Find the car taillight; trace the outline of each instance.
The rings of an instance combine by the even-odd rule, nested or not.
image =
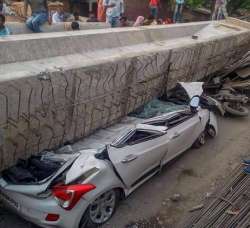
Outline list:
[[[58,185],[53,187],[52,189],[52,193],[60,206],[66,210],[71,210],[77,203],[83,195],[96,188],[97,187],[91,184],[79,184],[77,185],[72,185],[64,186],[66,185],[58,186]]]
[[[47,214],[46,218],[44,219],[47,221],[54,222],[56,221],[61,217],[57,214]]]

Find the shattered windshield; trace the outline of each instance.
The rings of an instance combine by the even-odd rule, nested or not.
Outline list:
[[[158,99],[153,99],[153,100],[147,103],[147,104],[140,107],[133,112],[128,115],[130,116],[144,119],[148,119],[160,115],[171,112],[180,110],[187,109],[188,107],[188,105],[178,105],[174,103],[170,102],[163,101]]]

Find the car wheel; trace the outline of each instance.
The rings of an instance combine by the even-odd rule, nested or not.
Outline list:
[[[214,138],[216,136],[216,132],[215,128],[211,125],[209,125],[207,129],[207,133],[209,137]]]
[[[202,132],[193,145],[195,149],[196,148],[199,148],[205,144],[206,142],[206,137],[205,132]]]
[[[100,196],[93,202],[90,204],[86,212],[82,218],[80,224],[79,228],[95,228],[100,226],[108,221],[113,215],[115,211],[118,202],[119,196],[119,191],[118,191],[114,189],[104,193]]]

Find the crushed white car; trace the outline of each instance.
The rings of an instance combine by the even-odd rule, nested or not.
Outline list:
[[[199,106],[200,97],[202,90],[193,90],[190,84],[181,84],[182,88],[188,88],[191,98],[190,106],[181,106],[180,110],[173,111],[169,113],[154,112],[152,118],[143,119],[134,114],[125,118],[120,123],[108,128],[98,131],[91,136],[71,146],[67,146],[55,151],[46,151],[25,161],[21,160],[18,164],[2,172],[0,180],[0,198],[4,203],[8,207],[24,218],[42,227],[51,228],[51,227],[72,228],[96,227],[108,221],[112,216],[120,199],[126,197],[144,182],[157,173],[161,167],[194,145],[198,147],[204,144],[206,136],[216,137],[218,131],[216,118],[210,110]]]

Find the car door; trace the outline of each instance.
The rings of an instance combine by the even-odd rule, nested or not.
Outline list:
[[[164,156],[167,151],[167,137],[165,133],[159,132],[145,131],[148,133],[148,137],[143,137],[139,140],[132,143],[128,143],[131,137],[126,140],[122,145],[114,147],[115,146],[110,146],[109,151],[109,156],[115,168],[119,175],[122,179],[126,186],[130,188],[135,186],[141,182],[146,178],[158,170],[162,160]],[[137,134],[138,130],[135,130],[135,134]]]
[[[165,159],[164,163],[172,159],[192,146],[192,145],[196,139],[197,139],[201,132],[202,126],[201,119],[198,114],[196,114],[183,122],[182,122],[171,128],[167,131],[167,134],[169,138],[169,142],[168,153]]]

